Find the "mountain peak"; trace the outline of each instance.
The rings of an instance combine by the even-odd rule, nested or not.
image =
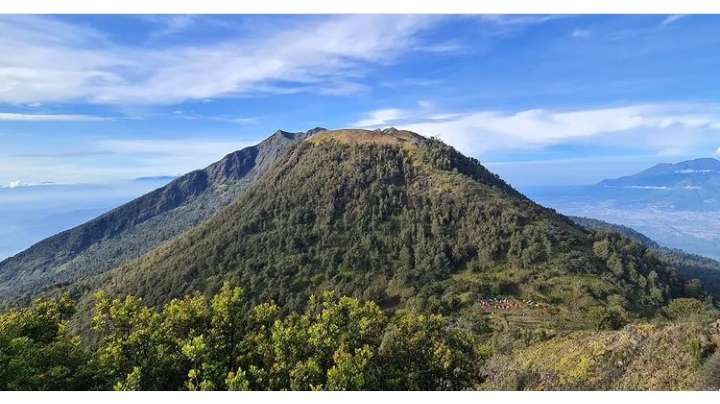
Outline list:
[[[634,175],[626,176],[614,179],[607,179],[600,182],[599,185],[609,186],[634,185],[670,186],[682,182],[690,180],[705,180],[720,175],[720,160],[713,158],[699,158],[675,163],[663,163],[655,165]]]
[[[681,166],[690,168],[707,169],[720,169],[720,160],[713,158],[698,158],[696,159],[690,160],[682,162],[675,164],[675,166]]]
[[[691,174],[705,172],[703,173],[719,171],[720,173],[720,160],[713,158],[698,158],[676,163],[666,163],[658,164],[635,175],[638,176],[645,176],[671,174]]]
[[[328,130],[328,129],[321,127],[315,127],[305,132],[307,136],[310,136],[319,132],[323,132]]]
[[[276,131],[275,131],[267,140],[280,137],[290,139],[294,139],[298,134],[302,134],[302,132],[297,132],[297,133],[285,131],[280,129]]]
[[[314,133],[305,140],[315,144],[320,144],[332,140],[340,143],[353,144],[399,145],[405,147],[414,147],[424,140],[423,137],[413,132],[391,128],[381,129],[383,130],[349,129],[330,130]]]

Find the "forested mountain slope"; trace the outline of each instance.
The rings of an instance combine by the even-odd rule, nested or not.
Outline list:
[[[196,290],[213,293],[225,279],[243,286],[249,304],[272,300],[285,310],[300,309],[310,294],[326,289],[379,302],[386,311],[403,307],[468,317],[481,312],[483,302],[491,295],[542,302],[554,312],[553,317],[579,328],[606,315],[637,316],[652,313],[683,289],[672,269],[647,252],[646,247],[615,234],[597,235],[524,197],[473,159],[464,156],[439,141],[392,129],[382,131],[345,130],[321,132],[290,148],[261,179],[215,216],[176,239],[94,281],[75,285],[76,295],[101,287],[113,295],[135,294],[154,306]]]
[[[685,282],[700,281],[704,290],[716,299],[720,299],[720,262],[706,257],[686,252],[682,250],[669,248],[661,246],[653,240],[629,227],[610,223],[595,219],[571,216],[572,220],[582,226],[593,230],[617,232],[646,246],[655,251],[660,260],[677,269],[679,275]]]
[[[572,216],[568,216],[571,220],[581,226],[591,230],[617,232],[650,248],[660,248],[659,244],[650,238],[632,228],[622,225],[611,223],[596,219],[586,217]]]
[[[156,246],[178,235],[206,219],[222,207],[230,203],[271,166],[275,159],[291,145],[303,138],[308,134],[279,131],[259,144],[234,152],[204,169],[193,171],[174,180],[167,185],[121,206],[86,223],[37,243],[28,249],[0,263],[0,302],[20,297],[35,295],[45,289],[60,287],[79,280],[99,274],[141,255]],[[307,132],[313,133],[320,128]]]

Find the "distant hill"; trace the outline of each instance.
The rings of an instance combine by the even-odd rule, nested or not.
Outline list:
[[[674,267],[678,270],[681,277],[686,281],[693,279],[699,279],[702,283],[706,291],[720,301],[720,262],[706,257],[688,253],[682,250],[663,247],[645,235],[629,227],[610,223],[595,219],[583,217],[570,217],[573,221],[586,228],[594,230],[617,232],[644,245],[658,253],[661,260]]]
[[[625,187],[648,187],[671,188],[704,187],[708,186],[714,188],[720,187],[720,160],[712,158],[701,158],[672,164],[670,163],[659,164],[633,175],[621,177],[616,179],[605,179],[598,184],[602,186]]]
[[[578,224],[586,228],[593,230],[610,231],[619,233],[648,247],[658,249],[660,245],[645,235],[627,226],[610,223],[600,220],[585,217],[569,216],[569,218]]]
[[[720,160],[712,158],[702,158],[671,164],[659,164],[641,172],[633,175],[601,181],[598,186],[605,189],[608,194],[620,197],[624,194],[628,203],[637,204],[641,202],[655,206],[661,206],[679,210],[720,210]]]
[[[261,143],[229,154],[219,161],[204,169],[191,172],[175,179],[165,186],[127,203],[88,222],[42,241],[15,256],[0,262],[0,301],[37,294],[39,290],[57,287],[102,273],[140,255],[205,220],[222,207],[230,203],[251,184],[255,182],[289,146],[320,129],[305,133],[292,133],[279,131]]]

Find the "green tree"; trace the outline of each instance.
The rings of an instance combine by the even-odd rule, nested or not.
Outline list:
[[[712,320],[715,316],[717,312],[711,305],[706,302],[697,299],[689,298],[678,298],[671,301],[665,309],[665,311],[668,317],[676,321],[704,322]]]
[[[123,299],[109,299],[102,293],[97,293],[96,298],[95,313],[92,320],[92,327],[99,337],[99,346],[95,354],[95,360],[99,367],[102,379],[106,381],[105,388],[153,390],[172,390],[177,388],[182,376],[184,362],[179,349],[168,328],[164,327],[161,314],[145,306],[140,299],[130,296]]]
[[[685,285],[685,293],[688,297],[695,298],[699,298],[702,296],[703,290],[702,282],[699,279],[695,278],[687,281]]]
[[[94,382],[88,356],[82,348],[80,338],[71,334],[69,329],[68,320],[74,311],[74,306],[67,295],[55,299],[37,300],[28,308],[10,310],[0,315],[0,390],[83,390],[92,388]]]
[[[449,324],[442,316],[421,314],[410,312],[399,317],[386,331],[380,349],[380,359],[383,366],[384,388],[396,390],[452,390],[469,389],[481,380],[480,367],[484,359],[478,349],[477,341],[468,331]]]

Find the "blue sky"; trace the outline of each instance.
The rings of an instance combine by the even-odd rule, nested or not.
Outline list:
[[[716,155],[720,144],[720,16],[377,16],[0,16],[0,157],[0,186],[46,183],[106,183],[144,176],[177,175],[203,166],[236,149],[253,144],[279,129],[299,131],[315,127],[399,127],[438,137],[477,158],[517,186],[582,184],[634,172],[653,164]]]

